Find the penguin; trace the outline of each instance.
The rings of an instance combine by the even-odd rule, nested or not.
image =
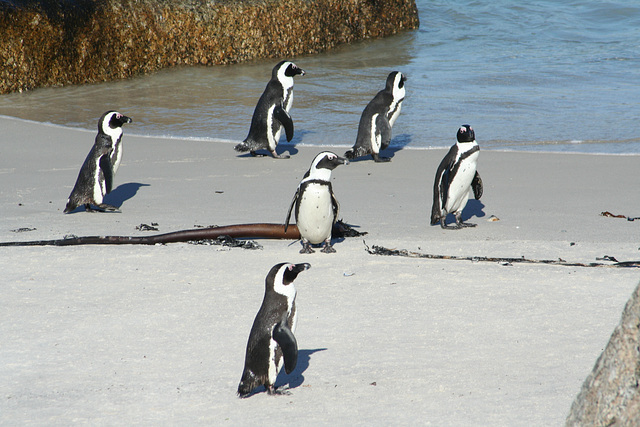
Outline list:
[[[318,154],[314,159],[309,170],[305,174],[297,189],[290,206],[285,221],[285,233],[287,229],[292,211],[295,204],[295,212],[296,222],[301,236],[302,246],[300,253],[314,253],[311,244],[319,244],[324,242],[322,253],[332,253],[336,252],[331,243],[332,228],[337,219],[339,206],[332,189],[331,179],[331,171],[341,164],[349,164],[348,160],[340,157],[334,153],[326,151]]]
[[[278,63],[272,70],[272,76],[257,104],[254,111],[248,135],[243,142],[235,146],[235,150],[241,152],[249,151],[252,156],[257,156],[256,150],[265,149],[269,151],[274,158],[289,158],[289,155],[278,155],[275,150],[279,140],[282,126],[284,127],[287,141],[291,141],[294,133],[294,125],[289,113],[292,103],[293,96],[294,76],[299,75],[306,75],[305,71],[292,62],[284,60]]]
[[[350,160],[359,157],[371,154],[375,162],[388,162],[391,158],[380,157],[378,153],[388,147],[391,140],[391,130],[400,113],[402,104],[405,97],[405,84],[407,77],[395,70],[388,75],[385,89],[378,92],[365,108],[360,119],[356,141],[352,149],[345,153],[345,157]]]
[[[247,343],[244,368],[237,392],[240,397],[248,397],[255,388],[264,385],[270,395],[278,393],[275,387],[276,377],[284,364],[286,374],[290,373],[296,368],[298,353],[297,341],[294,335],[297,321],[297,311],[295,302],[296,292],[293,282],[300,272],[307,270],[311,267],[308,263],[295,264],[287,263],[281,263],[272,267],[265,280],[265,294],[260,308],[254,320]]]
[[[116,211],[116,207],[103,203],[104,196],[111,192],[114,175],[121,161],[122,149],[121,141],[123,124],[132,122],[131,118],[111,110],[103,114],[98,122],[98,132],[93,146],[86,158],[81,168],[74,187],[69,197],[64,213],[68,213],[74,210],[79,206],[84,205],[86,211],[92,211],[91,205],[97,206],[99,210],[108,211]]]
[[[442,229],[459,229],[465,227],[474,227],[478,224],[462,223],[461,215],[472,191],[476,200],[480,199],[483,193],[483,184],[479,174],[476,169],[479,152],[479,147],[475,139],[475,133],[471,125],[465,124],[460,127],[457,132],[457,143],[453,145],[441,162],[436,173],[433,192],[433,203],[431,217],[431,226],[440,222]],[[452,212],[455,216],[456,226],[446,226],[446,216]]]

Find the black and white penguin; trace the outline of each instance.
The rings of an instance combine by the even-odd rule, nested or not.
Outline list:
[[[287,230],[292,210],[295,204],[295,212],[296,222],[301,236],[302,246],[300,253],[314,253],[311,244],[319,244],[324,242],[322,252],[329,253],[336,252],[331,243],[332,228],[338,217],[339,205],[333,192],[330,180],[332,170],[342,164],[349,164],[348,160],[340,157],[329,151],[318,154],[314,159],[310,168],[305,174],[297,189],[289,208],[285,222],[285,231]]]
[[[395,71],[388,75],[385,89],[378,92],[365,108],[360,119],[356,142],[352,149],[345,153],[345,158],[352,159],[371,154],[375,162],[387,162],[391,159],[378,156],[380,152],[388,147],[391,140],[391,130],[400,113],[402,104],[405,97],[405,82],[407,78],[401,72]]]
[[[235,150],[241,152],[249,151],[253,157],[257,155],[256,150],[264,149],[269,151],[274,158],[289,158],[289,155],[277,155],[276,150],[282,128],[284,126],[287,142],[292,140],[294,132],[294,125],[289,113],[292,103],[293,96],[294,76],[299,75],[305,75],[305,71],[289,61],[281,61],[272,69],[272,76],[258,102],[254,111],[248,136],[243,142],[235,146]]]
[[[93,146],[86,158],[81,168],[74,187],[70,195],[64,212],[68,213],[83,205],[87,211],[92,211],[92,204],[102,210],[115,211],[116,207],[103,203],[103,197],[111,191],[115,173],[120,164],[122,153],[122,146],[121,141],[123,124],[132,122],[131,118],[111,110],[103,114],[98,122],[98,132]]]
[[[476,169],[479,152],[479,147],[475,139],[475,133],[471,125],[465,124],[460,127],[457,133],[457,143],[453,145],[438,167],[435,178],[433,193],[433,203],[431,217],[431,225],[436,225],[439,221],[442,228],[457,229],[464,227],[475,227],[476,224],[462,223],[461,214],[466,205],[472,191],[475,199],[480,199],[483,192],[483,183]],[[446,216],[451,213],[455,214],[456,227],[446,226]]]
[[[277,376],[283,365],[287,374],[291,373],[296,367],[298,352],[297,342],[294,335],[297,321],[297,313],[295,301],[296,295],[296,290],[293,282],[299,273],[312,267],[307,263],[295,264],[281,263],[272,267],[265,280],[265,292],[263,301],[254,321],[247,344],[244,369],[238,388],[238,396],[247,398],[256,387],[264,385],[270,395],[276,393],[275,383]]]

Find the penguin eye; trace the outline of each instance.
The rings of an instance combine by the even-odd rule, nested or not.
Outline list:
[[[293,265],[290,265],[287,267],[289,271],[292,271],[293,269]]]
[[[327,155],[327,159],[330,160],[332,160],[336,158],[336,156],[332,154],[328,154],[330,155]]]

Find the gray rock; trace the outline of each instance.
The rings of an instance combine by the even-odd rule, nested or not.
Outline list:
[[[640,395],[639,391],[640,365],[640,284],[635,290],[626,305],[620,322],[614,331],[605,349],[598,359],[592,371],[585,381],[580,392],[573,403],[566,421],[566,426],[640,426]]]

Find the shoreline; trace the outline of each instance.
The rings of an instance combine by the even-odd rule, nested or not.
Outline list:
[[[485,148],[481,146],[481,151],[486,152],[555,154],[570,155],[574,154],[578,155],[615,156],[640,156],[640,153],[631,152],[627,153],[582,152],[567,151],[521,150],[510,148]],[[230,144],[238,144],[241,140],[237,139],[198,137],[190,137],[166,135],[159,135],[137,134],[133,132],[126,134],[135,138],[149,139],[178,140],[213,143]],[[88,133],[95,133],[95,130],[85,128],[68,126],[49,122],[43,122],[0,114],[0,119],[13,120],[35,125],[39,125]],[[352,144],[329,144],[323,145],[303,143],[292,144],[284,141],[278,144],[278,147],[287,147],[287,149],[292,149],[298,147],[312,148],[317,147],[318,149],[331,148],[347,149],[352,147]],[[393,145],[393,140],[389,151],[414,150],[426,151],[437,150],[448,150],[448,147],[434,146],[429,146],[423,147],[406,145],[402,146]],[[586,143],[616,143],[620,141],[590,141]],[[568,143],[560,141],[557,145],[568,145]],[[539,144],[543,141],[541,141],[533,144]],[[551,143],[546,145],[556,145]],[[583,142],[576,145],[585,143]]]
[[[640,203],[632,196],[640,186],[636,156],[598,155],[583,156],[517,152],[481,151],[478,167],[486,188],[482,200],[469,202],[464,217],[479,226],[455,232],[428,226],[434,172],[446,149],[396,151],[390,164],[357,161],[333,171],[332,182],[344,221],[369,234],[334,242],[337,254],[300,255],[297,241],[260,239],[261,251],[177,243],[151,246],[0,247],[0,267],[5,285],[0,309],[0,333],[6,340],[0,351],[0,424],[68,424],[72,422],[212,425],[218,423],[249,424],[280,416],[284,425],[299,424],[300,419],[317,424],[410,424],[418,418],[437,425],[557,425],[563,423],[578,392],[620,319],[620,313],[639,279],[637,268],[595,268],[406,258],[369,255],[364,245],[456,256],[493,256],[592,262],[606,255],[621,261],[639,260],[638,222],[599,216],[602,210],[636,216]],[[79,169],[94,139],[93,132],[0,118],[1,241],[53,239],[69,235],[150,235],[203,226],[261,222],[282,223],[295,189],[319,147],[292,147],[290,160],[242,157],[227,144],[133,136],[124,127],[124,155],[109,201],[121,207],[121,213],[61,213]],[[290,376],[281,374],[278,385],[290,384],[290,395],[273,397],[263,392],[242,401],[235,396],[250,327],[263,295],[265,275],[272,266],[283,261],[311,263],[312,268],[297,279],[299,365]],[[160,231],[138,231],[135,226],[154,223]]]

